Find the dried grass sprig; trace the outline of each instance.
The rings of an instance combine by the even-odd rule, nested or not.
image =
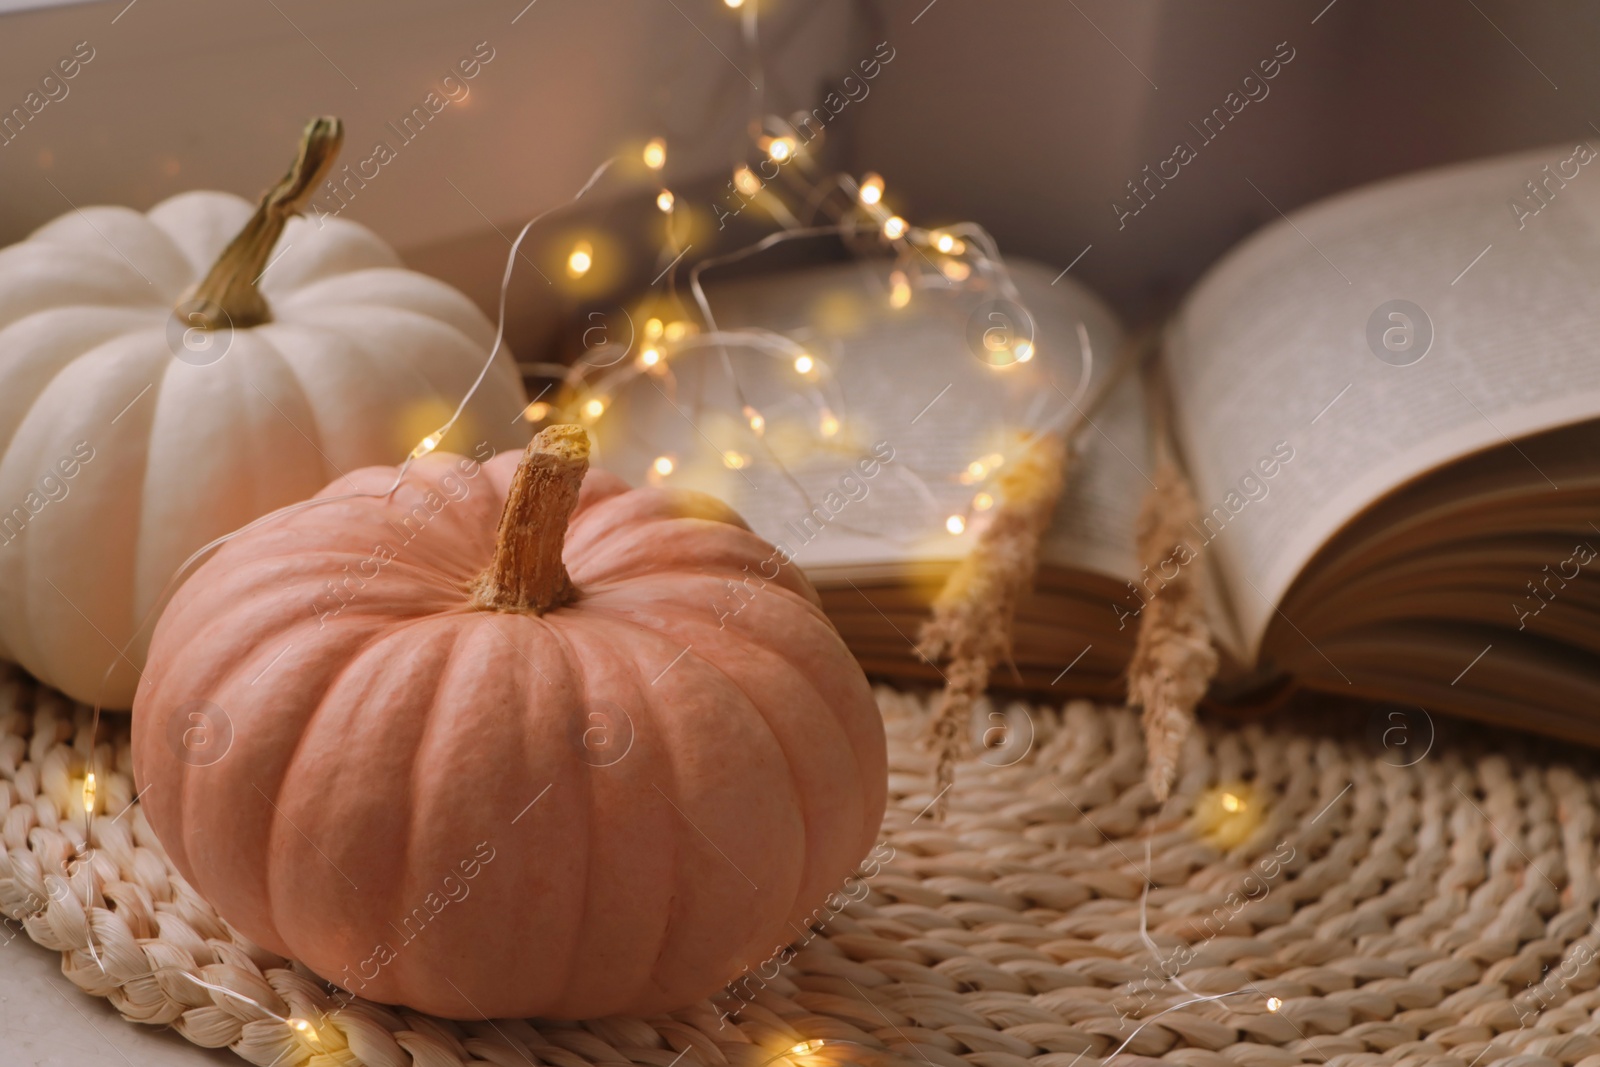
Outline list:
[[[937,759],[935,816],[943,819],[947,794],[976,700],[984,693],[993,665],[1010,658],[1012,625],[1017,603],[1031,583],[1037,567],[1040,540],[1053,515],[1065,482],[1068,465],[1068,445],[1059,434],[1036,435],[1014,465],[1009,465],[997,482],[997,506],[973,548],[948,577],[920,634],[919,652],[932,663],[944,657],[946,686],[930,726],[930,740]]]
[[[1189,483],[1175,463],[1164,457],[1157,465],[1155,485],[1145,496],[1136,528],[1138,562],[1162,582],[1142,609],[1134,652],[1129,666],[1128,707],[1141,708],[1147,751],[1147,780],[1158,801],[1166,801],[1177,773],[1182,746],[1194,723],[1194,710],[1208,688],[1218,665],[1198,581],[1203,562],[1189,543],[1197,508]],[[1175,566],[1177,576],[1168,579],[1166,573]]]

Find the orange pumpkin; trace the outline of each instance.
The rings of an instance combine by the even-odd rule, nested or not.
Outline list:
[[[523,454],[476,460],[436,453],[418,461],[392,496],[333,501],[277,519],[226,544],[180,589],[158,623],[134,710],[134,762],[147,816],[179,870],[242,934],[362,996],[456,1018],[539,1015],[572,1018],[673,1009],[708,994],[789,942],[871,848],[885,807],[886,757],[881,721],[867,683],[801,575],[723,504],[697,492],[630,488],[611,474],[587,471],[589,441],[578,427],[543,430]],[[394,469],[366,468],[323,490],[323,497],[385,489]]]

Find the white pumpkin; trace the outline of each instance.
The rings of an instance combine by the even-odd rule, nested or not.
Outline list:
[[[338,120],[318,119],[308,126],[295,167],[256,207],[233,194],[195,192],[174,196],[144,214],[118,206],[75,209],[0,254],[0,654],[78,699],[130,707],[152,625],[140,628],[186,557],[206,543],[280,506],[310,497],[345,472],[376,464],[393,465],[450,414],[488,359],[495,328],[467,298],[442,282],[402,269],[398,256],[366,228],[342,219],[295,217],[330,167],[342,136]],[[527,401],[514,361],[504,348],[444,446],[463,454],[523,447],[529,432],[516,416]]]

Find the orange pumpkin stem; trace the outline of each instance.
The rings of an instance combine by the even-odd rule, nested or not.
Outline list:
[[[331,168],[342,144],[343,126],[337,117],[312,118],[303,132],[298,156],[284,177],[263,195],[252,217],[219,256],[204,279],[187,294],[179,307],[199,304],[183,317],[207,329],[249,328],[271,321],[270,309],[256,287],[288,220],[300,211]]]
[[[569,424],[557,424],[540,431],[529,444],[515,474],[501,518],[493,560],[472,586],[474,608],[539,615],[572,601],[577,593],[562,560],[565,534],[589,463],[590,443],[584,428]]]

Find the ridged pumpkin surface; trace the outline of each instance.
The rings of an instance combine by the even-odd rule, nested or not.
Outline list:
[[[249,202],[224,193],[193,192],[172,197],[145,214],[114,206],[72,211],[0,253],[0,655],[82,701],[129,708],[150,632],[143,624],[185,558],[213,538],[315,492],[338,472],[396,459],[443,419],[488,361],[496,330],[467,298],[435,279],[401,269],[400,257],[366,229],[344,219],[292,220],[259,287],[275,313],[271,322],[214,336],[188,326],[173,309],[253,215]],[[461,437],[505,448],[527,439],[512,421],[525,400],[514,360],[503,348],[462,421]],[[205,351],[185,352],[198,337]]]
[[[541,615],[473,608],[470,589],[496,552],[496,531],[519,458],[508,453],[483,464],[437,452],[416,463],[392,498],[331,501],[268,524],[227,544],[182,587],[159,622],[135,706],[134,753],[146,814],[181,873],[244,935],[361,995],[452,1017],[645,1013],[677,1007],[709,993],[795,938],[808,915],[870,850],[885,806],[886,762],[883,728],[867,683],[794,564],[776,567],[774,551],[714,498],[660,488],[633,489],[601,470],[586,475],[562,554],[578,599]],[[368,467],[328,487],[323,496],[385,489],[395,470]],[[747,599],[731,601],[727,583],[746,583]]]

